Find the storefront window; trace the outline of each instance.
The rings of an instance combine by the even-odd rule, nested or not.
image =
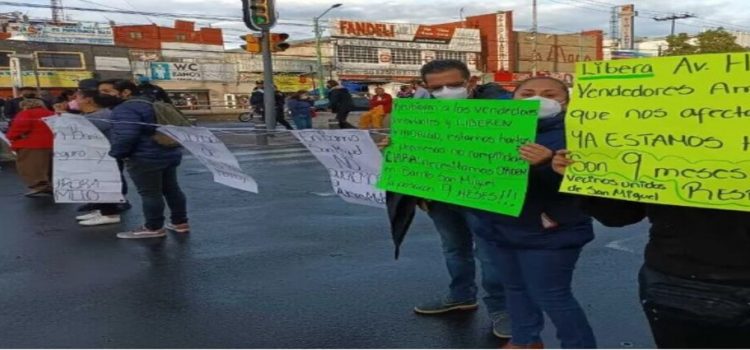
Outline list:
[[[61,69],[84,69],[85,67],[82,53],[74,52],[36,52],[38,68],[43,69],[48,69],[52,68]]]
[[[456,60],[464,62],[466,62],[466,54],[462,52],[446,51],[437,51],[436,54],[436,59],[439,60]]]
[[[419,50],[407,49],[392,49],[392,58],[394,64],[409,65],[421,65],[422,63],[421,55]]]
[[[371,47],[342,46],[341,46],[337,47],[337,58],[339,62],[352,63],[378,63],[378,52],[377,48]]]

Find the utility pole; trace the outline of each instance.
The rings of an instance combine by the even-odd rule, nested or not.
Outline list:
[[[683,19],[693,18],[697,16],[687,13],[682,13],[684,14],[676,15],[674,14],[669,16],[657,17],[652,18],[656,21],[671,21],[671,27],[670,36],[674,36],[675,34],[675,28],[676,20]]]
[[[535,77],[537,74],[537,54],[538,32],[537,9],[537,0],[533,0],[532,3],[532,77]]]
[[[317,77],[318,81],[317,85],[319,94],[319,99],[325,98],[325,80],[324,69],[322,61],[322,31],[319,23],[321,18],[326,15],[330,11],[341,6],[344,4],[338,3],[333,5],[332,5],[325,11],[320,15],[313,18],[315,38],[316,38],[316,45],[317,67]]]
[[[261,32],[261,47],[262,53],[263,73],[264,103],[265,121],[267,130],[272,131],[276,130],[276,122],[275,93],[276,95],[273,79],[272,57],[271,48],[271,35],[269,29],[263,29]]]

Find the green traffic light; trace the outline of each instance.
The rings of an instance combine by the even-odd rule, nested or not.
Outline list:
[[[254,18],[254,22],[258,24],[263,24],[267,23],[267,21],[265,17],[255,16]]]

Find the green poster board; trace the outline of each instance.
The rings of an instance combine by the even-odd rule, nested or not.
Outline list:
[[[447,100],[425,99],[400,99],[395,101],[392,118],[390,146],[385,150],[385,161],[378,187],[385,190],[458,205],[514,216],[518,216],[522,209],[527,188],[529,164],[521,159],[518,150],[521,145],[534,142],[538,115],[539,101],[493,100]]]

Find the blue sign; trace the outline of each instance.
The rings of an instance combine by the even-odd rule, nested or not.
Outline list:
[[[151,75],[151,80],[172,80],[171,74],[170,65],[169,63],[154,63],[152,62],[150,67]]]

